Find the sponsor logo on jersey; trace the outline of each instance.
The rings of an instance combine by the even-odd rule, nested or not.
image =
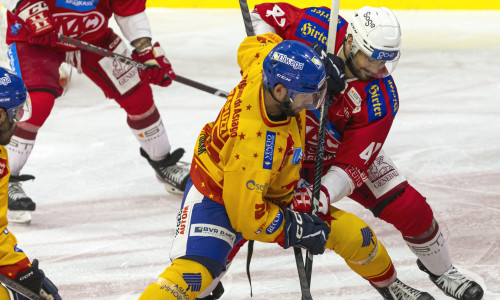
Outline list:
[[[268,188],[269,184],[268,183],[262,184],[264,185],[256,183],[254,180],[248,180],[246,184],[246,188],[249,190],[255,191],[262,192]]]
[[[347,93],[347,94],[349,98],[353,103],[356,107],[360,107],[362,103],[362,99],[361,97],[354,87],[351,87]]]
[[[8,175],[8,173],[7,160],[3,158],[0,158],[0,178],[3,178]]]
[[[388,61],[394,60],[398,55],[399,51],[387,51],[376,49],[375,49],[372,54],[371,57],[377,60],[381,60]]]
[[[233,247],[235,239],[236,239],[236,235],[228,229],[223,227],[211,224],[192,224],[190,232],[190,236],[200,236],[211,237],[215,238],[220,239],[226,242],[232,247]]]
[[[16,21],[16,23],[10,27],[11,33],[14,35],[18,35],[18,32],[22,27],[23,26]]]
[[[305,41],[310,44],[318,42],[322,45],[325,50],[328,37],[328,30],[320,25],[310,20],[302,19],[299,23],[295,34],[297,37]]]
[[[300,164],[301,161],[303,156],[303,149],[300,147],[296,148],[295,148],[292,156],[291,163],[292,165],[296,165]]]
[[[274,149],[276,137],[276,133],[271,131],[267,131],[266,136],[265,148],[263,162],[263,169],[267,169],[271,171],[273,162]]]
[[[89,0],[85,1],[81,0],[57,0],[56,5],[57,7],[61,7],[72,10],[81,12],[84,11],[88,11],[96,8],[96,6],[99,1],[100,0]]]
[[[386,103],[385,98],[381,90],[379,79],[373,81],[365,87],[367,94],[367,98],[368,116],[370,123],[381,119],[385,117],[387,113]]]
[[[183,209],[178,212],[177,217],[177,223],[175,236],[180,235],[178,234],[184,235],[186,232],[187,222],[189,215],[189,206],[185,206]]]
[[[329,24],[330,13],[330,9],[323,7],[312,7],[308,9],[307,9],[305,13],[306,15],[311,16],[318,19],[323,22],[327,24]]]
[[[283,219],[283,215],[281,211],[279,211],[272,223],[267,227],[266,232],[268,235],[272,234],[281,226]]]
[[[53,14],[59,27],[60,32],[66,35],[71,37],[75,37],[79,36],[83,34],[89,34],[97,31],[101,29],[105,23],[105,18],[103,14],[97,11],[93,11],[88,13],[63,13]]]
[[[184,280],[188,285],[187,291],[191,290],[193,292],[198,292],[201,290],[202,282],[202,277],[201,273],[182,273],[182,276]]]
[[[393,80],[392,76],[388,76],[383,78],[388,94],[392,109],[391,111],[391,115],[394,116],[397,114],[399,107],[399,100],[397,90]]]
[[[281,62],[290,66],[294,69],[302,70],[304,66],[304,63],[299,62],[291,58],[290,58],[285,54],[277,52],[274,52],[272,58],[273,59],[276,61],[277,61]]]

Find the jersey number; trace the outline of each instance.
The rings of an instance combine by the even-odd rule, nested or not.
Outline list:
[[[365,165],[374,153],[380,149],[382,145],[381,143],[377,143],[373,142],[359,155],[361,159],[365,160]]]

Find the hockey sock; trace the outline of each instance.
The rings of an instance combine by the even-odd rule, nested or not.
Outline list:
[[[146,152],[151,160],[155,161],[159,161],[165,157],[169,153],[171,148],[167,134],[158,111],[154,105],[147,113],[137,116],[128,115],[127,122],[133,133],[139,142],[141,146]]]
[[[211,284],[213,279],[208,269],[199,263],[191,260],[183,259],[175,259],[171,266],[166,268],[164,272],[160,274],[158,280],[147,287],[139,299],[139,300],[160,299],[194,299]]]
[[[28,136],[22,133],[26,131],[18,127],[15,132],[15,135],[11,138],[11,142],[6,146],[8,153],[10,169],[12,175],[19,175],[21,170],[26,163],[33,149],[35,142],[36,132],[31,134],[29,139],[23,138],[19,136],[20,132],[22,136]]]
[[[427,231],[417,237],[409,237],[405,236],[403,237],[410,249],[419,259],[430,272],[438,276],[442,275],[452,267],[451,259],[448,251],[444,237],[440,230],[438,223],[434,219],[432,224]]]

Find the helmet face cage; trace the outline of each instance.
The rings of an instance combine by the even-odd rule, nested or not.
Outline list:
[[[365,6],[354,13],[354,15],[348,27],[347,34],[352,35],[353,41],[350,56],[354,59],[355,54],[360,50],[372,60],[380,62],[384,65],[375,76],[377,77],[384,77],[390,75],[397,65],[400,56],[401,38],[401,34],[399,22],[393,13],[388,9],[384,7],[377,8],[373,7]]]
[[[287,97],[291,102],[303,107],[319,106],[322,100],[321,97],[323,85],[326,92],[325,78],[326,78],[324,65],[320,57],[315,51],[305,44],[297,41],[286,40],[274,47],[264,60],[263,65],[263,73],[264,85],[271,90],[278,84],[284,85],[287,90]]]
[[[5,109],[9,118],[10,122],[20,122],[28,120],[31,115],[31,101],[25,85],[21,78],[13,72],[7,69],[0,67],[0,107]]]

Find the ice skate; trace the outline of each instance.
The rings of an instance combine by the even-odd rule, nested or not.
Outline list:
[[[142,157],[146,158],[149,163],[155,171],[159,181],[165,184],[165,187],[168,192],[180,194],[184,193],[185,188],[189,177],[190,170],[188,164],[178,161],[184,153],[184,149],[180,148],[168,154],[163,160],[159,161],[152,161],[147,153],[140,147],[140,152]]]
[[[433,300],[434,298],[429,294],[425,292],[422,292],[411,287],[405,284],[398,279],[396,281],[387,287],[379,288],[380,287],[375,287],[380,294],[382,295],[385,300]]]
[[[19,176],[11,175],[9,180],[8,189],[8,211],[7,218],[10,223],[25,224],[29,224],[32,218],[30,213],[36,210],[36,203],[33,202],[31,198],[27,196],[22,187],[22,181],[33,180],[35,177],[31,175],[21,175]]]
[[[420,269],[428,274],[431,281],[448,296],[449,296],[455,299],[464,300],[476,300],[482,299],[484,291],[479,284],[474,281],[468,279],[463,275],[454,267],[447,271],[441,276],[437,276],[431,273],[423,264],[420,260],[417,260],[417,264]]]

